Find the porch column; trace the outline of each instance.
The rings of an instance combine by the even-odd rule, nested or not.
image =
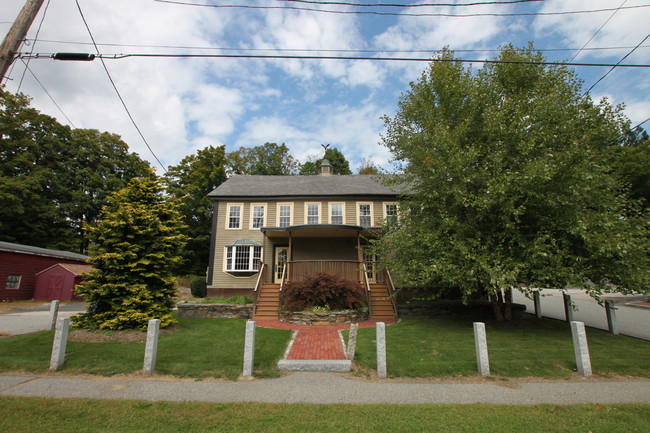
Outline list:
[[[287,257],[286,271],[287,273],[286,277],[288,281],[292,281],[293,280],[292,275],[292,267],[291,263],[293,260],[292,236],[292,234],[290,230],[288,234],[289,236],[289,241]]]
[[[360,233],[361,232],[357,231],[357,260],[359,263],[359,272],[358,279],[359,283],[364,281],[363,272],[363,266],[362,264],[363,260],[363,256],[360,239]]]

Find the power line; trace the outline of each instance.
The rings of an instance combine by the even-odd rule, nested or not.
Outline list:
[[[577,51],[571,59],[570,61],[573,61],[585,48],[593,39],[604,27],[614,16],[627,1],[628,0],[624,0],[621,4],[608,18],[600,27],[589,39],[583,46],[580,50]]]
[[[617,67],[621,67],[620,63],[622,62],[629,56],[644,42],[650,37],[650,32],[642,41],[624,56],[614,65],[612,65],[610,69],[591,86],[585,93],[585,94],[589,92],[600,82],[605,78]]]
[[[578,66],[601,67],[613,66],[631,68],[650,68],[650,64],[628,64],[624,65],[607,63],[559,62],[539,61],[518,61],[475,59],[446,59],[411,57],[379,57],[357,56],[329,56],[311,55],[307,56],[291,55],[263,55],[241,54],[168,54],[146,53],[132,53],[128,54],[98,54],[94,57],[111,60],[116,60],[134,57],[145,58],[233,58],[256,59],[288,59],[311,60],[357,60],[380,61],[406,61],[429,62],[450,62],[494,64],[514,64],[560,66]],[[84,57],[83,60],[92,60],[87,53],[39,53],[31,57],[38,59],[53,58],[59,60],[82,60],[79,58],[69,59],[60,57],[69,55]],[[28,55],[19,53],[17,57],[24,58]]]
[[[319,49],[297,48],[241,48],[225,47],[203,46],[161,45],[135,44],[97,43],[97,46],[116,47],[145,48],[186,49],[205,50],[233,51],[246,52],[346,52],[369,53],[431,53],[441,51],[442,48],[412,50],[368,49]],[[588,51],[599,51],[629,49],[634,48],[634,46],[610,46],[608,47],[600,47],[582,48],[579,50]],[[92,42],[81,42],[57,40],[50,40],[40,39],[39,42],[44,43],[53,43],[73,45],[93,45]],[[574,51],[579,48],[535,48],[535,51],[544,52],[559,52]],[[496,48],[494,49],[454,49],[453,52],[501,52],[501,49]],[[643,45],[639,48],[650,48],[650,45]]]
[[[484,1],[468,3],[431,3],[409,4],[396,4],[374,3],[335,2],[331,1],[296,0],[274,0],[280,2],[288,2],[308,4],[323,5],[351,6],[360,7],[394,7],[407,8],[430,7],[460,7],[486,5],[507,5],[521,3],[527,3],[545,1],[543,0],[517,0],[495,1]]]
[[[30,72],[32,76],[45,92],[50,99],[56,107],[67,120],[73,128],[77,128],[74,124],[54,99],[50,93],[45,87],[29,66],[22,58],[21,60],[25,66],[25,70]]]
[[[353,11],[322,9],[288,6],[262,6],[258,5],[214,4],[206,4],[187,2],[176,0],[152,0],[156,2],[186,6],[232,9],[282,10],[300,10],[320,13],[343,14],[371,15],[388,16],[434,17],[464,18],[473,17],[481,17],[485,16],[494,17],[531,16],[554,16],[605,12],[617,10],[619,8],[607,8],[587,10],[548,12],[530,12],[508,13],[481,13],[461,14],[439,13],[414,13],[392,12],[364,11]],[[619,9],[634,9],[650,7],[650,4],[627,6]]]
[[[46,5],[40,22],[31,47],[30,53],[32,53],[38,40],[38,37],[50,4],[50,0],[48,0]],[[16,93],[20,92],[20,89],[22,85],[26,72],[28,68],[30,59],[28,59],[26,64],[24,61],[26,67],[22,74]]]
[[[100,60],[105,71],[129,118],[143,141],[153,156],[161,167],[164,173],[167,174],[167,170],[156,155],[144,136],[134,119],[130,112],[115,83],[111,76],[109,71],[103,59],[100,56]],[[83,13],[78,0],[75,0],[77,6],[82,19],[86,28],[88,32],[97,52],[99,53],[99,50],[97,46],[94,38]]]

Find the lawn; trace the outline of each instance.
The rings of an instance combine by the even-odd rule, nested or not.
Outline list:
[[[0,431],[28,433],[33,432],[145,432],[303,432],[430,432],[435,431],[473,433],[543,432],[582,433],[588,432],[629,433],[650,431],[650,404],[602,405],[571,405],[503,406],[482,404],[462,405],[331,405],[230,403],[226,404],[96,400],[80,399],[14,398],[0,396]]]
[[[159,339],[156,374],[202,379],[208,377],[235,379],[242,372],[245,323],[244,319],[192,319],[180,318],[177,331],[167,333],[162,331]],[[142,371],[145,340],[138,342],[82,342],[68,341],[65,363],[61,371],[71,374],[113,375],[134,373]],[[53,330],[22,336],[0,339],[0,371],[21,371],[39,373],[48,369],[53,337]],[[261,328],[256,328],[255,375],[259,377],[274,377],[280,374],[276,364],[283,355],[290,338],[290,331]]]
[[[386,327],[387,351],[387,369],[389,377],[428,377],[469,376],[477,374],[472,322],[478,319],[467,315],[455,315],[423,320],[404,320],[397,324]],[[566,322],[549,319],[538,319],[530,315],[525,315],[512,322],[499,323],[485,317],[491,374],[496,376],[515,377],[537,376],[556,379],[567,378],[574,374],[575,362],[570,327]],[[621,375],[650,377],[650,342],[623,336],[615,336],[597,329],[586,328],[593,372],[598,376]],[[360,370],[376,369],[375,328],[359,329],[355,361]]]

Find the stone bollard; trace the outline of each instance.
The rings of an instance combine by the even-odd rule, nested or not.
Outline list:
[[[67,339],[70,321],[70,318],[63,318],[58,320],[54,338],[49,370],[56,370],[64,364],[65,358],[65,354],[67,343]]]
[[[148,322],[147,335],[145,351],[143,371],[148,374],[151,374],[155,369],[156,363],[159,332],[160,320],[158,319],[153,319]]]
[[[376,325],[377,363],[377,371],[378,377],[383,379],[387,377],[386,354],[386,344],[385,327],[385,323],[381,322],[377,322]]]
[[[616,309],[615,305],[613,301],[606,301],[605,304],[606,313],[609,332],[614,335],[618,335],[618,330],[616,320]]]
[[[50,329],[55,329],[58,317],[59,304],[59,300],[53,300],[51,303],[49,319],[50,319]]]
[[[585,328],[584,323],[577,321],[571,321],[572,340],[573,338],[574,351],[578,372],[584,376],[590,376],[592,372]]]
[[[572,305],[571,296],[565,293],[563,293],[563,297],[565,314],[565,318],[568,323],[571,323],[573,320],[573,310]]]
[[[346,356],[348,360],[353,360],[355,355],[356,349],[356,345],[358,329],[358,323],[353,323],[350,327],[348,342],[348,348],[347,346]]]
[[[474,322],[473,326],[474,330],[475,346],[478,370],[478,371],[482,376],[486,376],[490,375],[487,341],[486,338],[485,324],[481,322]]]
[[[542,318],[542,312],[541,305],[540,292],[537,290],[533,292],[533,297],[535,313],[536,317],[540,319]]]
[[[245,339],[244,355],[243,370],[243,377],[252,377],[253,373],[254,358],[255,336],[255,321],[248,320],[246,324]]]

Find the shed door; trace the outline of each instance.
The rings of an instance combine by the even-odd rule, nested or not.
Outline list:
[[[47,290],[47,298],[51,300],[59,300],[63,294],[64,283],[65,279],[63,275],[52,275],[48,277]]]

